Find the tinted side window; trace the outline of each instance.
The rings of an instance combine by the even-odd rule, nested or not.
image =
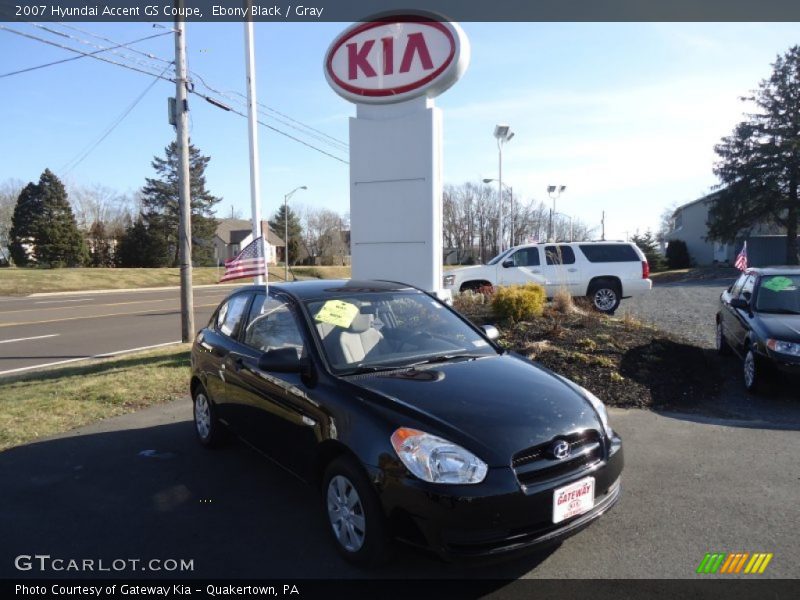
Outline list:
[[[303,356],[305,347],[303,335],[290,305],[284,301],[271,296],[267,297],[263,294],[258,294],[254,299],[245,328],[244,339],[245,344],[264,352],[271,350],[290,347],[296,350],[299,358]]]
[[[239,328],[244,315],[247,304],[250,297],[248,294],[239,294],[229,299],[220,309],[217,315],[216,324],[216,328],[223,334],[235,338],[238,334]]]
[[[575,256],[572,247],[564,245],[560,245],[558,246],[547,246],[545,249],[546,261],[547,265],[558,265],[575,264]]]
[[[742,274],[733,285],[730,290],[730,294],[732,298],[738,297],[743,285],[745,280],[749,276]]]
[[[540,261],[538,248],[524,248],[526,249],[521,249],[514,253],[513,258],[515,268],[516,267],[531,266],[540,266]]]
[[[589,261],[595,263],[618,262],[638,262],[640,259],[633,247],[627,244],[584,244],[579,246],[580,249]]]

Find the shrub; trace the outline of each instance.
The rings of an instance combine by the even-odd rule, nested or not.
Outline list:
[[[544,308],[546,295],[543,287],[532,283],[522,285],[514,285],[497,289],[492,299],[492,307],[496,315],[500,318],[516,321],[529,320],[542,315]]]
[[[677,239],[675,240],[669,240],[666,252],[666,256],[668,267],[671,269],[675,269],[690,268],[690,257],[687,246],[685,241]]]
[[[557,290],[552,299],[552,303],[553,309],[560,313],[565,314],[572,313],[575,309],[575,307],[571,293],[567,289],[561,288]]]

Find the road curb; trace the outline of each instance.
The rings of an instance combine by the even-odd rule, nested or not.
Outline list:
[[[79,290],[55,292],[50,292],[34,293],[23,297],[33,298],[57,296],[80,295],[121,293],[162,291],[175,290],[180,289],[180,286],[166,286],[162,287],[140,288],[125,288],[111,289],[89,290]],[[239,283],[234,284],[210,284],[194,285],[193,289],[204,288],[223,288],[240,287],[247,284]]]

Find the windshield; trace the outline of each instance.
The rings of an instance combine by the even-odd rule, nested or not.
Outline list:
[[[488,265],[493,265],[497,263],[506,256],[510,254],[515,248],[512,247],[502,252],[490,260],[487,264]]]
[[[759,312],[783,314],[800,314],[800,274],[789,274],[785,275],[764,276],[760,282],[757,295],[755,310]]]
[[[466,360],[496,355],[495,349],[481,336],[438,301],[421,292],[395,292],[354,294],[333,299],[306,302],[306,308],[315,325],[315,329],[328,362],[339,373],[351,373],[404,367],[431,362],[440,362],[448,360]]]

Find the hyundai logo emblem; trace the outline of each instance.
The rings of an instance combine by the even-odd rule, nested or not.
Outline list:
[[[563,440],[557,440],[550,449],[555,459],[561,460],[566,459],[570,454],[570,445],[567,441]]]

